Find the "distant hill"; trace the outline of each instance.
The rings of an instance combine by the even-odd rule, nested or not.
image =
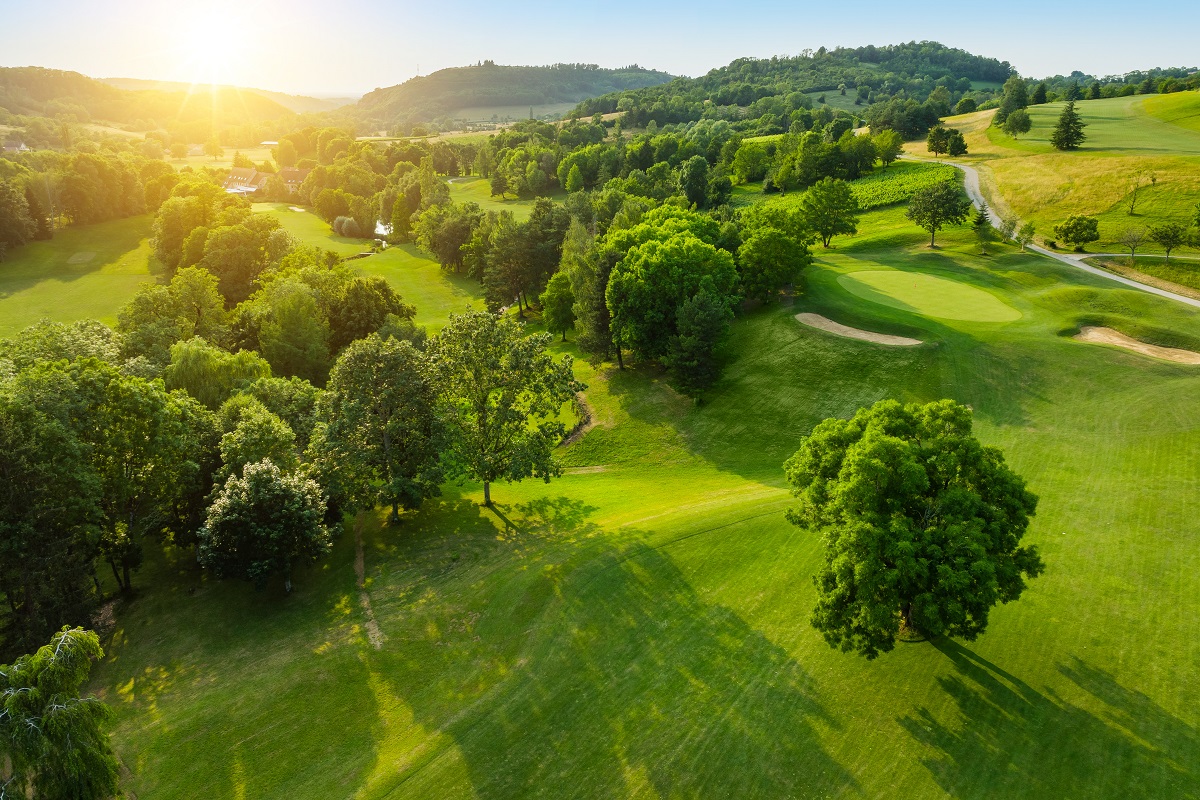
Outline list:
[[[934,42],[911,42],[897,45],[809,50],[799,55],[758,59],[743,58],[696,78],[678,78],[666,85],[610,93],[581,102],[571,116],[584,116],[615,111],[623,98],[624,106],[640,110],[633,116],[653,118],[660,124],[698,119],[700,114],[713,112],[712,107],[746,107],[766,98],[784,98],[795,93],[835,92],[845,85],[852,96],[864,87],[863,106],[875,96],[888,97],[900,94],[922,101],[940,83],[961,92],[980,84],[999,85],[1015,72],[1008,62],[979,56]]]
[[[101,121],[145,129],[155,127],[178,130],[189,141],[201,141],[215,130],[276,120],[293,115],[293,111],[273,100],[256,93],[228,87],[195,87],[192,91],[162,90],[129,91],[77,73],[37,67],[0,68],[0,107],[15,114],[35,116],[54,116],[61,113],[73,114],[81,121]]]
[[[360,98],[354,97],[318,98],[299,95],[293,95],[260,89],[221,85],[220,89],[253,93],[273,101],[297,114],[316,113],[331,111],[356,102]],[[192,85],[187,83],[126,78],[102,78],[101,82],[127,91],[165,91],[169,92],[188,91],[192,89]]]
[[[427,76],[417,77],[399,85],[372,91],[346,111],[361,122],[382,127],[433,121],[440,118],[454,118],[465,109],[517,106],[541,106],[577,102],[602,94],[663,84],[672,79],[670,74],[633,66],[620,69],[602,69],[594,65],[567,64],[539,67],[501,66],[488,61],[475,66],[445,69]]]

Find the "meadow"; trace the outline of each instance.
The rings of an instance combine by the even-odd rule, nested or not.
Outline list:
[[[490,180],[477,176],[466,176],[446,179],[450,187],[451,200],[457,203],[474,202],[484,211],[510,211],[518,222],[528,219],[535,201],[531,199],[515,199],[511,194],[501,198],[491,194]],[[566,197],[566,192],[560,190],[548,195],[553,201],[560,202]]]
[[[1200,424],[1182,401],[1200,391],[1200,371],[1068,338],[1093,318],[1129,333],[1136,325],[1200,343],[1200,323],[1189,310],[1004,245],[982,258],[966,228],[945,231],[935,251],[897,207],[864,215],[860,234],[820,253],[796,302],[746,312],[733,325],[725,375],[699,406],[675,394],[655,368],[576,364],[596,425],[562,454],[567,474],[553,481],[494,486],[495,509],[481,508],[479,486],[455,484],[394,527],[380,513],[349,520],[328,561],[299,575],[292,596],[210,580],[185,553],[153,554],[136,578],[137,598],[119,607],[93,686],[118,713],[114,736],[132,794],[145,797],[439,798],[960,797],[964,798],[1193,797],[1200,795],[1200,674],[1200,532],[1195,497],[1200,474]],[[1028,538],[1040,547],[1048,568],[1018,602],[998,608],[978,641],[907,642],[874,661],[832,651],[808,624],[821,543],[782,517],[790,501],[780,466],[817,422],[886,397],[919,402],[948,396],[973,406],[978,436],[1001,449],[1042,500]],[[429,284],[473,297],[470,287],[400,256],[391,280],[418,308],[418,322],[435,325],[443,312]],[[802,327],[792,316],[806,310],[852,326],[922,339],[919,347],[887,348]],[[938,304],[943,289],[978,301],[952,320]],[[846,290],[853,281],[871,284],[878,298]],[[384,636],[376,648],[366,634],[369,617]]]
[[[115,323],[117,311],[132,297],[139,285],[155,279],[149,268],[151,253],[149,243],[151,215],[63,229],[56,232],[53,240],[29,243],[10,252],[0,264],[0,338],[10,336],[44,318],[62,322],[93,318],[109,324]]]
[[[1193,218],[1200,194],[1200,91],[1082,101],[1077,104],[1088,138],[1078,152],[1058,152],[1048,140],[1064,104],[1058,103],[1029,107],[1032,131],[1015,139],[990,125],[994,110],[948,118],[945,124],[963,131],[969,154],[956,160],[976,166],[993,208],[1036,224],[1039,236],[1052,240],[1052,228],[1072,214],[1085,214],[1099,218],[1101,240],[1088,248],[1099,253],[1115,251],[1121,232],[1130,227],[1146,227],[1169,220],[1188,222]],[[1134,216],[1128,213],[1127,202],[1137,173],[1144,173]],[[905,148],[911,155],[929,157],[924,142],[910,142]],[[1150,243],[1145,252],[1162,252]],[[1156,182],[1148,182],[1152,172]]]
[[[883,208],[906,202],[918,191],[949,179],[958,179],[959,173],[953,166],[915,161],[897,161],[850,182],[851,189],[861,210],[865,211]],[[791,206],[799,205],[805,195],[804,191],[770,195],[763,195],[762,184],[757,183],[739,184],[733,187],[732,206],[742,207],[759,202],[767,202]]]

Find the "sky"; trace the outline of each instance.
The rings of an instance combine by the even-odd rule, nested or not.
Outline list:
[[[1040,77],[1076,70],[1104,76],[1157,66],[1197,66],[1200,56],[1195,36],[1200,22],[1200,4],[1192,0],[1163,0],[1150,9],[1132,9],[1108,0],[938,4],[933,6],[863,0],[830,2],[625,0],[571,2],[472,0],[324,0],[0,0],[0,66],[40,66],[77,71],[93,77],[125,77],[194,82],[213,82],[311,95],[356,95],[440,69],[490,59],[500,64],[592,63],[611,68],[635,63],[679,75],[699,75],[738,58],[796,54],[807,48],[890,44],[925,39],[1010,62],[1023,76]]]

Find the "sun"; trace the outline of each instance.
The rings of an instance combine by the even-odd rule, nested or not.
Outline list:
[[[230,17],[222,15],[210,20],[191,20],[180,33],[178,43],[183,75],[193,84],[205,84],[216,85],[226,82],[238,72],[246,52],[255,45],[253,38],[241,26],[230,22]]]

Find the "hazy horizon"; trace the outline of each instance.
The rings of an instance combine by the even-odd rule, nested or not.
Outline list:
[[[516,11],[473,0],[452,0],[433,8],[410,3],[387,4],[372,0],[349,0],[333,11],[308,0],[284,4],[281,0],[188,0],[169,6],[134,0],[92,5],[78,0],[50,0],[36,5],[0,0],[0,14],[7,22],[0,34],[0,66],[41,66],[76,71],[92,77],[215,83],[319,97],[355,96],[423,74],[489,59],[501,64],[528,65],[583,62],[612,68],[633,64],[678,75],[698,76],[738,58],[796,54],[807,48],[894,44],[914,40],[933,40],[983,56],[1009,61],[1023,76],[1041,77],[1078,70],[1102,76],[1158,67],[1194,67],[1198,53],[1189,38],[1200,11],[1175,1],[1157,8],[1154,15],[1124,15],[1115,26],[1116,5],[1075,2],[1046,6],[1022,0],[998,8],[962,8],[941,17],[892,19],[895,5],[866,0],[856,7],[854,28],[846,27],[839,7],[763,0],[748,14],[731,15],[728,7],[706,0],[648,5],[618,0],[601,7],[577,8],[536,0]],[[1163,25],[1164,16],[1174,15],[1179,24]]]

